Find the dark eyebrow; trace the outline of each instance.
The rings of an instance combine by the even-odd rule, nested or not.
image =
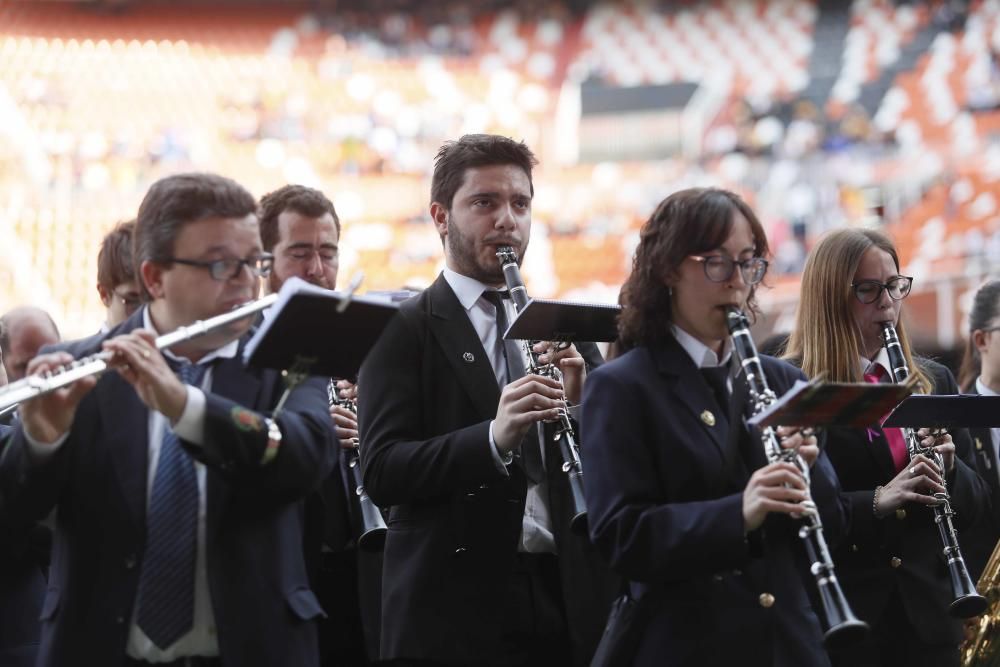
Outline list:
[[[315,246],[311,243],[302,241],[304,242],[298,242],[291,244],[287,247],[287,250],[306,249],[311,249]],[[320,244],[319,248],[323,249],[325,248],[330,249],[336,249],[338,248],[337,244],[328,242]]]

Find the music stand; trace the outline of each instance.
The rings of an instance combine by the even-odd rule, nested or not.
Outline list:
[[[883,417],[908,396],[912,393],[912,387],[904,384],[880,383],[834,383],[821,381],[807,382],[799,380],[792,388],[766,409],[748,419],[748,423],[757,426],[779,426],[819,427],[842,426],[863,428],[879,424]]]
[[[362,362],[398,309],[398,305],[386,299],[361,296],[316,287],[298,278],[291,278],[283,285],[276,303],[265,315],[263,322],[244,349],[244,362],[250,367],[279,369],[285,379],[286,390],[274,413],[279,411],[291,390],[310,375],[350,378],[356,377]]]
[[[600,342],[611,342],[617,339],[617,320],[622,308],[614,304],[599,304],[579,303],[539,299],[532,299],[514,318],[504,335],[504,339],[557,341],[570,343],[583,341]]]
[[[908,428],[992,428],[1000,427],[1000,396],[966,395],[912,395],[897,406],[885,421],[884,426]]]

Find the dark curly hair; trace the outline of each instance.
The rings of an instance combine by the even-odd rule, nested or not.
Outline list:
[[[623,287],[620,298],[623,308],[619,321],[619,339],[622,351],[641,345],[653,345],[663,340],[668,334],[673,317],[670,293],[665,281],[676,274],[681,264],[688,256],[716,249],[727,240],[733,225],[734,213],[739,213],[749,222],[754,242],[754,256],[767,256],[769,249],[764,229],[751,208],[737,194],[717,188],[691,188],[674,193],[661,202],[640,231],[640,241],[634,256],[632,272]],[[752,286],[748,299],[748,308],[754,316],[758,311],[755,298],[756,286]]]

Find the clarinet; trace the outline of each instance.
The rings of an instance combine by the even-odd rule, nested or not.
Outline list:
[[[352,450],[348,462],[348,466],[355,489],[352,497],[356,498],[361,524],[358,531],[357,542],[359,548],[365,551],[376,552],[383,550],[386,537],[387,527],[378,506],[370,499],[364,487],[360,466],[359,449],[359,442],[357,438],[352,438]],[[335,383],[331,380],[328,385],[328,397],[330,406],[339,406],[357,414],[357,404],[355,399],[342,399],[338,396]]]
[[[564,394],[559,408],[554,439],[559,445],[563,461],[562,469],[568,476],[572,505],[571,531],[579,535],[587,535],[587,512],[584,492],[582,466],[576,434],[570,419],[568,403]],[[502,268],[506,285],[518,313],[529,303],[529,298],[517,264],[518,257],[515,250],[510,246],[499,246],[496,254]],[[561,372],[552,364],[539,365],[538,356],[533,350],[533,341],[520,341],[525,355],[530,360],[526,373],[552,378],[561,382]]]
[[[959,545],[957,531],[953,523],[954,512],[950,504],[950,495],[946,492],[932,494],[938,502],[933,506],[934,518],[943,546],[943,553],[947,562],[954,599],[949,606],[949,614],[957,618],[970,618],[985,612],[989,602],[978,593],[970,576]],[[910,374],[897,333],[892,323],[883,321],[883,342],[889,359],[892,378],[895,383],[905,382]],[[908,455],[911,460],[918,455],[922,455],[934,461],[943,475],[945,470],[943,456],[932,448],[924,448],[912,428],[902,428],[907,447]]]
[[[824,644],[829,648],[852,645],[863,639],[869,628],[868,624],[856,617],[849,605],[839,583],[825,537],[819,512],[809,492],[810,476],[809,467],[795,450],[782,448],[774,426],[762,427],[762,441],[768,463],[783,462],[792,463],[806,480],[807,498],[800,504],[805,509],[797,536],[803,541],[810,566],[810,571],[814,576],[828,629],[824,635]],[[732,337],[734,351],[745,373],[755,415],[770,407],[777,397],[768,385],[759,356],[749,330],[748,318],[735,306],[727,312],[727,324]]]

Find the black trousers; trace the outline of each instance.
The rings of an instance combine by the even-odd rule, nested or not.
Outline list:
[[[572,651],[566,620],[557,557],[552,554],[534,554],[518,553],[506,588],[507,594],[503,602],[503,621],[501,625],[501,648],[483,656],[476,666],[501,667],[569,667],[572,663]],[[418,660],[395,660],[388,663],[394,667],[456,667],[452,664]]]

